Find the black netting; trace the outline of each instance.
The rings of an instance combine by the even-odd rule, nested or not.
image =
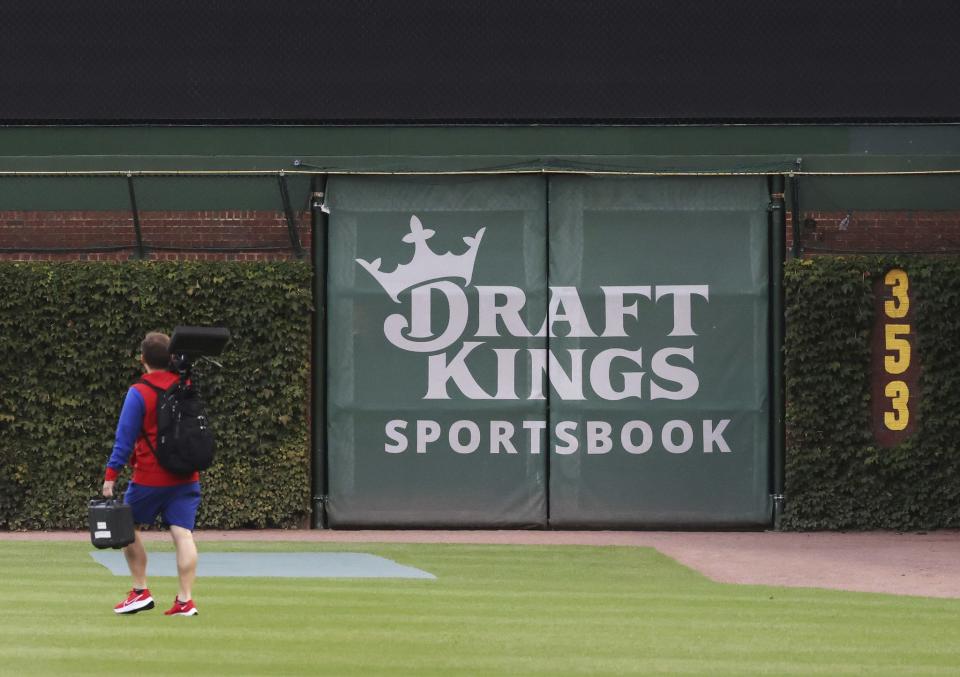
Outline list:
[[[318,2],[306,0],[169,0],[152,4],[105,0],[79,3],[68,0],[35,0],[29,3],[5,3],[0,10],[0,119],[10,121],[236,121],[416,122],[421,121],[890,120],[960,120],[960,51],[956,37],[960,22],[960,6],[950,0],[925,0],[867,3],[850,0],[807,0],[789,5],[761,0],[710,2],[699,0],[453,0]]]

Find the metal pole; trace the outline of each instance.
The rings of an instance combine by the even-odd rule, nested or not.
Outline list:
[[[293,251],[298,259],[304,258],[304,253],[298,232],[297,225],[290,201],[286,176],[282,171],[278,176],[278,180],[283,208],[288,229],[288,233]]]
[[[550,215],[551,199],[551,175],[544,176],[545,184],[546,221],[545,226],[546,233],[545,244],[545,285],[546,293],[545,300],[549,303],[551,276],[551,258],[550,245],[552,236]],[[548,451],[544,456],[544,485],[546,489],[546,498],[545,502],[546,512],[546,526],[550,528],[551,510],[551,462],[553,454],[549,452],[551,445],[551,432],[546,433],[546,447]],[[545,416],[547,423],[547,431],[554,430],[553,425],[551,408],[550,383],[550,360],[546,359],[546,369],[542,377],[544,381],[542,387],[544,392],[548,394],[545,400]],[[545,334],[544,342],[545,354],[550,355],[549,309],[545,318],[548,329]]]
[[[328,490],[326,431],[327,307],[327,293],[328,211],[325,204],[327,176],[311,178],[310,208],[312,236],[311,240],[313,271],[312,289],[314,308],[311,347],[311,424],[312,502],[313,528],[326,528],[326,505]]]
[[[792,258],[798,258],[802,256],[801,228],[802,220],[802,212],[800,200],[800,177],[798,173],[802,170],[802,159],[798,157],[795,163],[796,172],[792,174],[790,179],[791,187],[792,217]]]
[[[771,340],[770,351],[771,423],[770,427],[772,462],[772,491],[774,528],[779,529],[785,501],[785,412],[784,345],[785,326],[783,277],[785,256],[785,201],[784,197],[785,179],[783,175],[773,175],[769,180],[770,191],[769,216],[770,226],[770,286]]]
[[[126,176],[134,228],[136,244],[135,257],[140,260],[147,258],[147,254],[143,242],[138,210],[132,173],[128,172]]]

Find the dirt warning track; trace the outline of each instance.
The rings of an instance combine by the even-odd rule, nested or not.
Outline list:
[[[939,531],[927,533],[864,532],[850,533],[825,532],[803,533],[763,532],[695,532],[459,530],[251,530],[219,531],[196,531],[201,550],[204,541],[284,541],[354,543],[450,543],[483,544],[628,546],[651,547],[718,582],[830,589],[950,598],[960,598],[960,531]],[[89,540],[87,532],[1,532],[0,540]],[[168,540],[163,532],[144,532],[147,541]]]

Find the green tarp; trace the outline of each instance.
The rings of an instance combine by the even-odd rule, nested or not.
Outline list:
[[[546,453],[529,454],[520,441],[524,420],[545,420],[546,400],[498,399],[498,362],[545,344],[545,339],[477,335],[478,285],[509,286],[523,291],[527,306],[520,313],[525,323],[542,322],[546,285],[546,236],[545,185],[541,177],[413,179],[335,178],[329,180],[328,433],[329,518],[331,525],[504,526],[542,526],[546,520]],[[401,263],[400,275],[379,281],[356,260],[380,261],[379,271],[390,273]],[[491,444],[491,426],[500,438],[513,428],[516,449]],[[518,367],[514,387],[519,393],[531,390],[530,380]],[[397,346],[386,337],[396,321],[412,325],[398,332]],[[443,379],[462,362],[462,376]],[[439,383],[430,393],[429,374]],[[435,289],[425,290],[425,285],[440,278]],[[457,443],[450,445],[451,427]]]
[[[580,352],[585,380],[594,375],[601,392],[585,382],[582,397],[550,398],[551,430],[560,424],[577,443],[577,452],[554,432],[555,450],[550,461],[550,523],[558,527],[595,526],[631,527],[758,524],[769,521],[768,281],[767,192],[764,180],[755,178],[630,179],[559,177],[550,182],[550,287],[576,289],[591,331],[572,331],[568,323],[558,323],[549,348],[566,368]]]

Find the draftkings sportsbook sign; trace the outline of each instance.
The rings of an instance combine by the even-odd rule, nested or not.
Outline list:
[[[620,180],[574,177],[550,177],[532,177],[338,178],[329,184],[327,448],[330,514],[333,525],[611,526],[760,524],[769,517],[769,285],[768,194],[763,180]]]
[[[522,288],[508,285],[474,285],[468,295],[485,232],[483,227],[464,239],[465,251],[436,253],[427,242],[436,233],[413,215],[402,241],[411,247],[412,259],[389,273],[381,270],[379,261],[356,260],[379,284],[399,309],[385,318],[382,333],[393,349],[419,355],[426,374],[426,390],[410,394],[425,401],[464,398],[471,400],[545,400],[549,396],[568,401],[584,401],[589,396],[606,401],[685,401],[694,398],[700,387],[696,355],[695,315],[710,301],[710,284],[601,285],[602,321],[598,327],[589,317],[577,286],[550,286],[545,320],[534,328],[523,320],[528,299]],[[617,426],[604,420],[578,421],[551,422],[552,451],[557,454],[649,453],[653,450],[670,453],[732,453],[724,434],[732,419],[671,419],[656,428],[640,417]],[[549,425],[545,419],[524,420],[520,430],[512,421],[474,419],[454,420],[446,430],[436,420],[395,418],[385,422],[383,452],[394,454],[447,449],[459,454],[541,453],[541,434]],[[518,339],[545,338],[583,339],[591,348],[491,347],[489,340],[506,336]],[[661,328],[659,344],[645,346],[636,333],[637,325],[647,322],[654,304],[668,309],[669,323]],[[485,389],[478,380],[477,369],[484,353],[496,364],[495,388]],[[626,340],[632,347],[605,347],[606,339]],[[518,386],[519,370],[523,371],[525,387]]]

